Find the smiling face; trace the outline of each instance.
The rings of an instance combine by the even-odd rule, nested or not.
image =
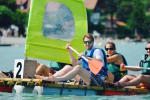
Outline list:
[[[145,49],[147,52],[148,56],[150,56],[150,43],[148,43],[145,48]]]
[[[84,47],[85,45],[86,50],[90,50],[93,46],[94,42],[90,39],[86,37],[85,37],[83,41],[84,43]]]
[[[113,44],[107,43],[105,47],[105,49],[107,53],[108,56],[113,56],[111,55],[115,54],[115,48],[111,45]]]

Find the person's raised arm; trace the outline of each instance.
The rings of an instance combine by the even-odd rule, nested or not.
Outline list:
[[[110,63],[121,64],[123,61],[122,56],[118,54],[117,54],[107,57],[107,62]]]
[[[70,45],[68,42],[66,45],[66,48],[69,53],[70,59],[73,65],[73,66],[77,65],[77,60],[73,55],[72,51],[69,47]]]

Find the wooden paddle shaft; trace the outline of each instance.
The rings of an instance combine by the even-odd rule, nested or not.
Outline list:
[[[70,46],[69,47],[70,49],[80,56],[80,53],[75,50],[75,49]],[[86,57],[82,56],[81,57],[88,62],[88,59]]]
[[[42,82],[42,80],[38,79],[26,79],[14,78],[3,78],[0,80],[7,81],[17,81],[28,82],[32,82],[30,81],[35,82]]]
[[[146,68],[134,66],[125,66],[125,68],[132,68],[141,69],[150,70],[150,68]]]

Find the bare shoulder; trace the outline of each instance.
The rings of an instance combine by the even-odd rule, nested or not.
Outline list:
[[[110,64],[112,62],[116,64],[121,64],[123,60],[122,56],[119,54],[115,54],[113,55],[108,57],[107,60]]]
[[[112,58],[121,59],[122,59],[122,56],[119,54],[115,54],[111,56]]]
[[[122,55],[117,53],[118,54],[113,55],[120,58],[122,58]]]

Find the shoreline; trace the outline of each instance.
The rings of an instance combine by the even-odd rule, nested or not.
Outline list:
[[[22,37],[0,37],[0,46],[6,46],[17,45],[21,45],[25,44],[26,38]]]
[[[24,37],[0,37],[0,46],[4,46],[7,45],[5,46],[10,45],[21,45],[25,44],[26,40],[26,38]],[[143,39],[140,41],[133,39],[128,38],[122,39],[116,39],[108,37],[104,37],[106,38],[101,38],[95,39],[96,44],[97,42],[106,43],[107,41],[120,42],[135,42],[136,43],[145,42],[149,41],[147,39]]]

